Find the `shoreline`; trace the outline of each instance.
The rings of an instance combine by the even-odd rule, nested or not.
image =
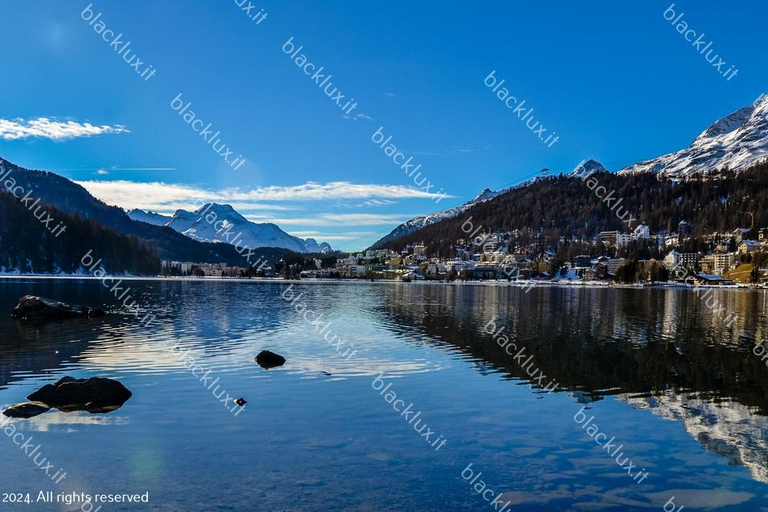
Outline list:
[[[260,278],[213,277],[138,276],[120,275],[98,277],[90,275],[69,274],[65,275],[35,274],[0,274],[0,281],[39,280],[88,281],[99,281],[107,278],[131,281],[170,281],[185,282],[278,283],[325,284],[355,283],[360,284],[367,283],[413,285],[419,286],[431,285],[478,286],[509,287],[527,287],[533,284],[531,288],[544,287],[587,288],[635,288],[639,289],[658,288],[681,289],[712,289],[758,291],[763,290],[768,290],[768,285],[760,285],[756,286],[747,284],[723,285],[693,285],[682,283],[633,283],[629,284],[582,281],[548,281],[526,280],[510,281],[500,280],[462,281],[419,280],[408,282],[397,280],[378,279],[374,280],[364,279],[328,279],[316,278],[310,279]]]

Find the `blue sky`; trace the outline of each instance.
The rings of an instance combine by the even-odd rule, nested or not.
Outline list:
[[[0,85],[0,156],[28,168],[53,170],[79,182],[109,203],[171,212],[199,196],[229,202],[254,222],[274,221],[289,233],[316,238],[346,250],[362,249],[406,219],[466,202],[486,187],[497,189],[520,182],[545,167],[567,172],[583,159],[595,158],[612,170],[685,147],[713,121],[755,100],[766,88],[765,46],[756,23],[768,14],[765,2],[675,1],[674,12],[707,40],[728,65],[736,65],[740,74],[727,81],[663,17],[671,2],[507,2],[399,1],[364,5],[357,1],[254,1],[253,15],[262,8],[269,16],[257,25],[233,0],[98,1],[91,8],[112,31],[121,32],[143,64],[158,70],[148,82],[141,78],[80,15],[91,2],[41,0],[33,3],[16,0],[0,3],[5,43],[0,48],[4,72]],[[359,104],[349,118],[281,49],[291,36],[309,60],[333,74],[333,84]],[[493,68],[517,98],[534,108],[534,117],[560,138],[549,148],[482,83]],[[370,138],[380,125],[405,156],[412,156],[433,185],[451,195],[436,205]],[[179,92],[198,117],[221,132],[221,139],[247,162],[237,171],[227,164],[169,105]]]

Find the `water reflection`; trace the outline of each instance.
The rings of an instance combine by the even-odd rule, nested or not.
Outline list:
[[[259,488],[265,509],[281,509],[299,492],[320,510],[337,510],[350,503],[383,504],[382,509],[485,509],[456,477],[455,464],[478,460],[523,510],[570,510],[577,501],[582,509],[616,506],[615,510],[650,508],[649,492],[668,492],[667,477],[688,490],[674,492],[692,499],[700,486],[738,507],[745,489],[758,497],[765,490],[740,468],[720,468],[721,460],[748,468],[753,479],[767,484],[768,370],[748,349],[766,338],[766,293],[717,290],[718,300],[739,315],[736,323],[726,328],[693,293],[683,290],[540,288],[525,294],[519,287],[364,283],[298,285],[309,308],[333,322],[333,330],[359,350],[350,361],[341,356],[279,296],[288,284],[147,281],[134,283],[136,299],[155,313],[157,320],[148,331],[97,282],[42,280],[23,283],[0,281],[0,389],[7,404],[64,375],[112,377],[124,382],[135,394],[125,407],[106,416],[53,411],[25,422],[23,428],[46,432],[46,445],[66,452],[72,464],[92,479],[121,480],[129,473],[141,482],[158,482],[158,503],[203,502],[213,496],[234,509],[249,510],[251,491]],[[619,400],[630,407],[601,409],[604,421],[644,428],[646,436],[637,439],[655,476],[644,489],[627,489],[590,445],[576,438],[568,412],[570,399],[597,407]],[[369,377],[380,373],[402,378],[397,387],[449,434],[453,444],[445,462],[428,459],[421,446],[371,391]],[[104,308],[113,313],[104,319],[41,325],[22,324],[6,316],[20,296],[30,293]],[[223,380],[227,390],[247,398],[252,411],[233,421],[170,349],[177,345]],[[537,367],[570,394],[532,396],[523,386],[535,387],[525,370],[483,329],[491,320],[532,357]],[[117,435],[124,445],[113,446],[105,475],[85,470],[90,459],[83,446],[91,446],[94,438],[112,446]],[[679,452],[668,453],[664,434],[652,435],[662,418],[681,424],[698,445],[678,432]],[[253,359],[264,348],[286,356],[286,365],[266,372]],[[709,473],[675,473],[664,466],[675,455],[686,465],[701,464]],[[202,477],[216,484],[208,488],[191,485]],[[657,416],[639,414],[630,408],[649,410]],[[188,473],[171,470],[176,460]]]
[[[655,415],[682,423],[690,435],[710,451],[726,457],[730,463],[748,467],[754,479],[768,484],[768,367],[751,353],[752,346],[765,340],[768,293],[716,290],[719,301],[739,316],[733,326],[725,326],[691,291],[659,289],[597,289],[553,288],[535,289],[527,294],[515,287],[440,286],[400,286],[381,289],[386,299],[379,310],[391,329],[402,334],[414,328],[436,340],[435,346],[451,345],[475,361],[479,373],[502,372],[506,378],[531,382],[529,375],[483,328],[491,322],[505,327],[505,333],[530,355],[542,372],[555,379],[580,402],[591,402],[613,394],[634,407],[652,410]]]

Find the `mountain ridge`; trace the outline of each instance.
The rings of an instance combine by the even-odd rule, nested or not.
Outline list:
[[[650,172],[673,178],[686,178],[697,174],[714,175],[723,170],[742,171],[768,160],[768,95],[749,106],[743,107],[717,120],[698,135],[688,147],[675,152],[637,163],[619,170],[617,174],[626,174],[642,172]]]
[[[190,238],[201,242],[220,243],[235,243],[236,238],[238,246],[250,249],[261,248],[280,248],[299,253],[325,253],[333,251],[328,243],[318,243],[313,238],[303,239],[290,235],[274,223],[255,223],[246,219],[229,204],[207,203],[194,212],[178,208],[172,217],[136,209],[132,210],[127,214],[133,219],[169,227]]]
[[[596,173],[608,173],[617,176],[652,174],[660,178],[685,179],[701,175],[712,177],[724,176],[727,171],[744,171],[768,161],[768,95],[763,97],[750,106],[743,107],[715,121],[696,137],[688,148],[637,163],[623,168],[612,174],[601,163],[591,159],[584,162],[566,176],[583,180]],[[416,217],[398,226],[387,235],[376,242],[371,248],[380,248],[404,237],[409,237],[431,226],[462,215],[470,209],[487,202],[496,200],[514,190],[533,186],[547,177],[537,176],[518,185],[494,192],[487,188],[471,201],[457,207],[428,215]]]
[[[226,263],[230,265],[246,266],[245,260],[235,247],[229,244],[200,242],[187,237],[168,227],[159,226],[131,219],[122,208],[108,205],[90,194],[84,187],[64,177],[49,171],[30,170],[0,158],[0,175],[10,171],[16,183],[42,202],[54,206],[63,213],[76,215],[96,222],[110,228],[120,234],[137,237],[143,241],[154,244],[160,258],[164,260],[191,261],[202,263]],[[286,250],[278,248],[266,248],[258,252],[271,259],[278,259],[285,255]]]
[[[438,223],[444,220],[456,217],[475,205],[494,199],[509,189],[505,189],[501,191],[494,191],[489,188],[486,188],[470,201],[461,205],[429,215],[415,217],[404,223],[398,226],[387,235],[380,239],[371,246],[372,249],[377,249],[382,247],[389,242],[408,235],[432,224]]]

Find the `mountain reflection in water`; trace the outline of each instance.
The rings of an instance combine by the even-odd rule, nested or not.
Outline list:
[[[768,476],[768,368],[750,350],[766,339],[766,292],[715,289],[716,299],[738,318],[727,328],[690,289],[536,287],[526,294],[521,287],[503,285],[343,282],[293,284],[310,310],[332,323],[331,330],[358,351],[347,361],[282,296],[290,282],[129,280],[137,301],[156,315],[156,322],[147,330],[98,281],[47,279],[0,279],[0,403],[7,405],[66,375],[111,377],[123,383],[135,394],[120,410],[104,415],[53,411],[15,424],[33,434],[72,476],[69,490],[121,490],[151,491],[153,506],[195,511],[214,502],[229,510],[282,510],[299,494],[315,510],[487,510],[488,505],[460,478],[461,469],[471,462],[521,511],[616,510],[659,510],[672,493],[687,510],[754,511],[765,505]],[[110,314],[99,320],[30,324],[10,319],[11,308],[26,293],[105,308]],[[439,453],[423,449],[423,442],[371,387],[372,379],[383,371],[402,397],[422,411],[424,419],[450,441]],[[571,419],[584,404],[592,410],[601,426],[623,442],[626,452],[652,475],[637,485]],[[169,348],[177,345],[220,379],[229,394],[247,399],[245,412],[234,419]],[[36,492],[40,486],[39,470],[11,449],[0,465],[9,487]],[[548,395],[484,328],[491,322],[504,333],[559,390]],[[253,359],[262,350],[271,350],[286,357],[286,365],[266,372]],[[110,446],[100,454],[103,464],[93,466],[92,446]]]
[[[528,293],[516,286],[464,286],[427,286],[387,287],[382,290],[386,299],[379,311],[393,330],[412,333],[413,329],[442,344],[447,344],[471,356],[480,372],[503,372],[507,378],[532,382],[532,378],[494,338],[492,326],[499,329],[529,355],[547,379],[556,379],[562,391],[570,391],[579,402],[588,403],[612,394],[638,409],[649,409],[661,417],[682,422],[689,433],[708,450],[726,457],[731,463],[746,466],[756,480],[768,483],[768,367],[751,352],[754,344],[766,341],[768,294],[758,291],[715,290],[714,294],[729,312],[735,311],[739,318],[728,328],[690,290],[614,288],[536,288]]]

